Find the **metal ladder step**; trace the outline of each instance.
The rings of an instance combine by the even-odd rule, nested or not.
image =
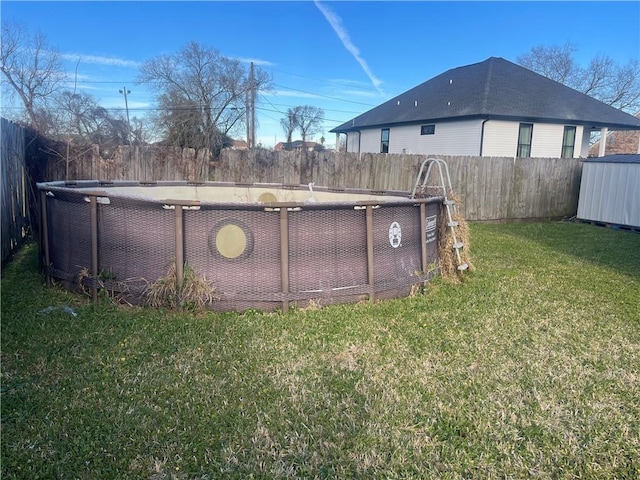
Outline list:
[[[417,193],[427,196],[429,188],[433,190],[438,189],[442,191],[443,203],[446,210],[447,225],[450,229],[453,241],[453,248],[458,263],[457,270],[464,271],[469,268],[468,264],[462,260],[460,250],[464,247],[464,243],[458,240],[456,234],[456,227],[459,227],[459,222],[454,220],[452,216],[457,213],[456,202],[448,197],[448,193],[452,191],[451,186],[451,180],[448,167],[444,160],[435,158],[426,158],[421,165],[410,198],[415,198]],[[438,168],[439,185],[428,185],[430,177],[431,169],[434,165]]]

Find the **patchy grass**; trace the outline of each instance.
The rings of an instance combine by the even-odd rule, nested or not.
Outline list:
[[[45,289],[35,261],[35,249],[28,246],[2,274],[2,479],[73,478],[88,479],[335,478],[639,478],[640,459],[640,235],[577,224],[551,224],[471,225],[475,270],[460,286],[435,280],[424,295],[378,303],[328,307],[281,314],[228,314],[175,312],[87,303],[86,299],[55,289]],[[48,306],[72,306],[77,318],[60,309],[39,313]]]

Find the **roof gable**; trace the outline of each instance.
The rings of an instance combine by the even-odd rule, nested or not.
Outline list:
[[[377,126],[473,118],[514,119],[590,125],[596,127],[640,129],[640,121],[634,117],[566,86],[501,58],[492,57],[482,62],[449,70],[411,89],[332,130],[339,133]]]

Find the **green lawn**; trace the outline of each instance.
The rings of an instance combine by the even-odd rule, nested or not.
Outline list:
[[[574,223],[471,225],[475,272],[460,286],[435,280],[424,295],[378,303],[327,307],[321,310],[293,311],[287,314],[194,314],[115,306],[104,301],[95,307],[82,298],[57,289],[44,289],[33,246],[25,248],[2,274],[2,478],[46,479],[378,478],[638,478],[640,474],[640,235]],[[45,307],[71,305],[78,317],[59,310],[38,314]]]

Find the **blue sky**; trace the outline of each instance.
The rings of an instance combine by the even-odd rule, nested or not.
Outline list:
[[[78,89],[93,95],[107,108],[124,107],[124,98],[119,92],[124,86],[132,92],[128,97],[131,116],[143,117],[153,105],[153,98],[146,86],[135,84],[140,64],[156,55],[176,52],[188,42],[193,41],[215,48],[225,55],[251,61],[273,75],[273,91],[258,97],[258,117],[257,140],[267,147],[285,139],[279,122],[287,108],[306,103],[325,109],[324,135],[330,145],[336,141],[330,129],[383,102],[449,69],[482,61],[494,55],[511,61],[538,45],[561,45],[569,41],[577,47],[576,58],[584,67],[597,54],[605,54],[624,64],[640,56],[640,2],[551,2],[495,2],[363,1],[341,2],[284,1],[226,2],[209,1],[189,2],[151,1],[60,2],[2,1],[0,5],[2,18],[21,22],[31,31],[40,30],[64,56],[66,69],[72,74],[78,61]]]

